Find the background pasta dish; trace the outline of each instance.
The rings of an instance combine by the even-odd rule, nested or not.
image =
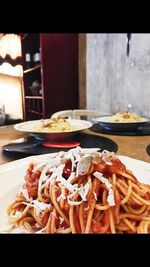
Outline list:
[[[78,129],[78,127],[71,124],[69,120],[70,119],[56,118],[50,118],[52,119],[41,120],[39,125],[37,126],[36,130],[40,131],[41,132],[66,132],[73,131]]]
[[[96,149],[83,149],[78,147],[65,152],[60,152],[52,158],[39,163],[35,162],[30,164],[26,172],[25,181],[15,198],[9,206],[7,211],[11,225],[7,231],[14,232],[18,231],[22,232],[39,233],[150,233],[150,186],[140,183],[136,178],[131,171],[127,170],[125,166],[113,152],[104,151],[100,152]]]
[[[111,122],[139,122],[141,121],[141,117],[138,115],[134,113],[132,113],[128,111],[123,111],[125,112],[119,112],[112,116],[111,118]]]

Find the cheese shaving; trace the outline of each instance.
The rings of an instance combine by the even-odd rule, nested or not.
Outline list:
[[[37,223],[35,223],[36,228],[41,228],[41,225]]]
[[[67,180],[70,184],[74,178],[75,178],[76,174],[75,172],[71,172],[71,173],[68,179]]]
[[[66,198],[66,197],[63,193],[63,191],[60,195],[60,196],[57,197],[57,199],[58,203],[61,199],[65,200]]]
[[[29,198],[28,190],[25,188],[24,190],[23,187],[21,191],[26,200],[26,201],[30,202],[34,199],[33,198]]]
[[[108,179],[104,178],[102,173],[96,171],[96,172],[93,173],[93,175],[103,183],[105,184],[109,191],[108,194],[107,201],[110,207],[111,206],[115,206],[114,194],[112,189],[112,185],[109,183]]]
[[[108,192],[108,195],[107,200],[109,205],[111,206],[115,206],[114,194],[112,188],[110,188]]]
[[[41,233],[43,233],[44,229],[45,231],[47,227],[47,224],[46,227],[43,228],[35,232],[36,234]]]
[[[40,212],[46,210],[44,209],[49,209],[51,206],[51,204],[47,204],[47,203],[40,202],[37,200],[33,200],[32,203],[21,202],[24,204],[31,207],[35,208],[36,213],[38,216]]]
[[[84,200],[78,201],[73,201],[68,198],[68,204],[72,206],[72,205],[75,206],[80,205],[83,201]]]
[[[97,200],[97,196],[95,192],[96,191],[93,191],[93,195],[94,195],[96,202]]]
[[[42,170],[44,166],[48,163],[48,159],[44,161],[37,164],[36,165],[33,170],[33,172],[37,171],[38,170]]]
[[[60,224],[60,226],[63,222],[64,220],[65,219],[59,216]]]
[[[11,216],[15,219],[20,219],[22,216],[22,212],[18,211],[16,211],[14,215]]]
[[[64,179],[66,178],[60,177],[56,179],[56,181],[60,181],[65,187],[66,188],[71,192],[73,192],[77,185],[78,184],[71,185],[73,184],[71,184],[66,180]]]
[[[76,175],[79,176],[79,175],[83,175],[87,174],[90,168],[92,161],[92,156],[90,155],[85,155],[87,156],[83,156],[79,161],[77,165]]]
[[[89,182],[87,182],[83,187],[82,185],[79,189],[78,187],[78,192],[84,202],[85,201],[87,200],[86,197],[89,191],[90,187]]]
[[[59,155],[46,164],[41,173],[41,175],[39,181],[39,188],[41,187],[42,183],[46,181],[47,179],[47,177],[46,172],[52,170],[50,169],[56,167],[60,168],[60,164],[64,163],[65,162]]]

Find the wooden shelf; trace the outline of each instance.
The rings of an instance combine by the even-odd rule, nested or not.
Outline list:
[[[32,110],[27,110],[27,112],[39,115],[43,116],[43,113],[38,111]]]
[[[23,33],[21,42],[22,46],[22,64],[24,68],[23,73],[22,95],[23,101],[23,107],[24,119],[25,121],[32,120],[49,117],[58,110],[69,109],[78,109],[78,41],[78,34],[72,34],[32,33]],[[41,61],[37,62],[38,65],[29,65],[30,69],[26,64],[26,53],[30,53],[31,57],[37,53],[40,53]],[[37,81],[40,87],[39,90],[33,92],[32,89],[35,81]]]
[[[43,99],[43,97],[41,96],[25,96],[26,99]]]
[[[41,68],[41,64],[40,64],[36,66],[25,70],[22,72],[25,74],[33,71],[37,69],[40,69]]]
[[[22,36],[22,40],[24,40],[28,35],[28,33],[26,33]]]

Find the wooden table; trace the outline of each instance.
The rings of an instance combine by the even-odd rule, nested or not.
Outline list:
[[[150,156],[147,154],[146,149],[147,145],[150,144],[150,136],[124,136],[112,135],[97,133],[96,133],[92,131],[88,130],[84,132],[86,132],[89,134],[108,137],[114,141],[118,144],[118,149],[117,154],[133,157],[133,158],[138,159],[149,162],[150,164]],[[28,136],[28,134],[19,132],[14,129],[13,125],[9,125],[11,126],[6,126],[0,127],[0,164],[6,163],[16,159],[16,158],[15,154],[10,157],[8,155],[4,155],[3,151],[1,150],[2,146],[7,144],[14,140],[24,137]]]

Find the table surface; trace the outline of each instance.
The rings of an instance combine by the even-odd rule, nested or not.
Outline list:
[[[90,130],[85,130],[86,133],[100,136],[104,136],[109,138],[116,142],[118,145],[118,149],[117,153],[118,155],[122,155],[132,157],[136,159],[142,160],[150,163],[150,157],[147,153],[146,151],[146,147],[150,144],[150,136],[122,136],[97,133]],[[7,163],[17,158],[15,157],[14,159],[13,154],[10,158],[9,156],[4,154],[2,150],[2,146],[7,144],[14,140],[24,137],[28,136],[28,134],[17,131],[14,129],[14,125],[10,125],[8,126],[4,126],[0,127],[0,164]]]

